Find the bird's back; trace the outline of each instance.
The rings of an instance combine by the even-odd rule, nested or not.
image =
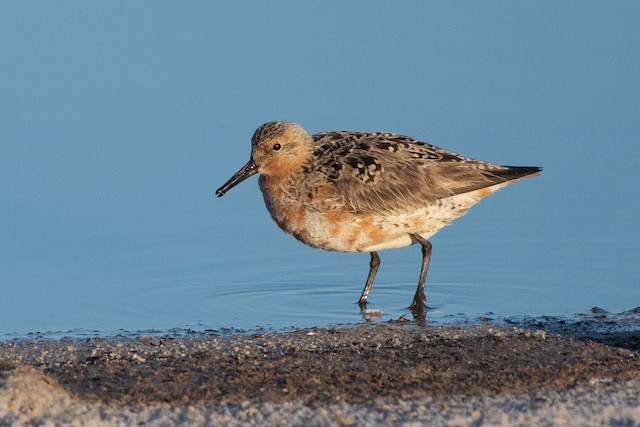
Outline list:
[[[432,145],[406,136],[389,133],[376,133],[341,131],[313,134],[314,145],[313,154],[303,168],[308,179],[313,182],[327,181],[331,188],[327,197],[345,208],[357,212],[386,214],[412,211],[451,197],[498,185],[536,174],[541,170],[536,167],[521,167],[501,166],[489,162],[468,158]]]

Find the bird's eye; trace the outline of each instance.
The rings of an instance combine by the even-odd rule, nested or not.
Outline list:
[[[281,149],[281,144],[277,143],[273,145],[272,149],[275,151],[277,151]]]

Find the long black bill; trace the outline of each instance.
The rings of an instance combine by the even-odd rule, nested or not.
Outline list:
[[[258,172],[257,168],[252,158],[246,165],[245,165],[235,174],[222,186],[216,190],[216,195],[219,197],[223,196],[226,192],[244,180],[250,177]]]

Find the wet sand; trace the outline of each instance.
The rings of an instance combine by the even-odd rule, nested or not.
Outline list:
[[[316,328],[285,332],[222,336],[216,333],[200,333],[179,337],[96,338],[81,340],[8,341],[0,343],[0,423],[36,423],[45,420],[113,425],[145,422],[150,425],[175,424],[281,424],[348,425],[378,423],[391,425],[415,422],[455,425],[517,425],[547,418],[560,425],[564,416],[600,424],[617,420],[624,425],[640,425],[640,333],[637,328],[608,330],[590,326],[585,322],[572,323],[534,321],[514,326],[420,326],[407,322],[324,329]]]

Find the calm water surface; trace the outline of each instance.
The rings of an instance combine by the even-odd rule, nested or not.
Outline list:
[[[639,3],[584,2],[578,10],[570,3],[544,1],[532,3],[415,3],[411,8],[380,1],[363,10],[356,2],[288,3],[283,8],[261,3],[164,3],[155,9],[139,4],[69,2],[26,7],[20,2],[0,3],[0,50],[3,58],[0,91],[0,339],[40,332],[56,336],[180,330],[282,328],[365,322],[356,303],[368,270],[369,255],[330,253],[308,248],[281,232],[269,218],[254,177],[217,200],[213,192],[248,160],[250,137],[256,127],[269,120],[294,120],[313,132],[347,129],[406,133],[468,156],[505,164],[543,166],[542,176],[513,184],[486,199],[433,238],[433,255],[427,280],[428,322],[443,323],[518,316],[572,316],[598,306],[616,312],[640,306],[640,167],[640,101]],[[380,323],[407,315],[420,267],[419,247],[380,252],[382,264],[368,300]]]
[[[365,322],[356,302],[368,270],[369,254],[332,253],[307,248],[282,232],[270,221],[253,180],[218,201],[209,193],[199,204],[207,215],[187,211],[146,222],[147,214],[140,215],[140,222],[103,228],[96,226],[87,237],[83,231],[70,238],[68,233],[80,225],[73,221],[45,242],[35,239],[12,257],[9,279],[21,286],[6,289],[0,312],[3,338],[38,332],[54,336],[162,332],[176,328],[197,330],[231,328],[250,330],[261,327],[277,329]],[[571,316],[597,305],[616,312],[639,306],[637,241],[626,224],[586,233],[599,219],[590,217],[580,222],[569,215],[561,220],[539,208],[535,198],[552,191],[543,177],[515,184],[480,203],[465,216],[433,238],[434,251],[427,283],[428,321],[435,324],[477,320],[484,316],[496,319],[516,316]],[[382,264],[371,293],[369,308],[378,314],[372,321],[384,322],[410,314],[406,308],[413,297],[420,263],[420,249],[414,246],[380,253]],[[84,210],[88,206],[76,205],[70,210]],[[525,205],[527,213],[518,212]]]

